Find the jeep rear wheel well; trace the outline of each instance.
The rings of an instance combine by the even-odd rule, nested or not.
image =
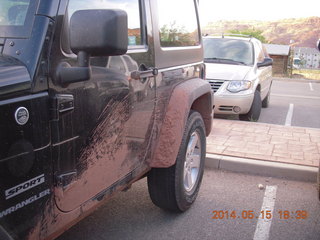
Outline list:
[[[199,112],[205,124],[206,135],[210,134],[212,122],[212,109],[213,107],[211,86],[208,82],[197,78],[183,82],[175,87],[171,95],[165,114],[157,140],[154,144],[154,148],[155,150],[150,160],[150,167],[157,168],[170,167],[175,163],[176,159],[182,139],[183,134],[189,113],[192,110]]]
[[[211,119],[213,118],[212,114],[212,110],[210,106],[212,106],[211,101],[211,93],[206,93],[198,98],[194,101],[191,107],[191,109],[200,113],[203,119],[205,126],[206,132],[206,136],[210,136],[209,135],[211,131],[212,124],[212,120]]]

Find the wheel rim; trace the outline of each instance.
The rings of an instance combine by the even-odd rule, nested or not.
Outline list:
[[[185,191],[189,192],[193,189],[197,181],[199,173],[201,156],[201,142],[199,133],[195,131],[191,135],[188,143],[187,148],[184,166],[183,180]]]

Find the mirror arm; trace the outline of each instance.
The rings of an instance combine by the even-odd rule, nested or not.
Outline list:
[[[89,60],[90,62],[90,56],[87,52],[83,51],[79,51],[77,56],[78,64],[79,67],[89,67],[90,63]]]
[[[78,66],[75,67],[70,65],[69,63],[65,62],[60,63],[57,69],[56,78],[59,84],[63,86],[67,86],[68,84],[78,82],[90,80],[91,76],[90,59],[90,55],[84,51],[80,51],[77,56]]]

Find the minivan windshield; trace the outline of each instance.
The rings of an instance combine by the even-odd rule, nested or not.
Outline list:
[[[27,38],[30,34],[34,16],[38,0],[0,0],[0,37],[23,38]]]
[[[251,42],[237,39],[217,38],[204,38],[204,61],[214,63],[232,64],[241,65],[253,65],[254,59],[253,47]]]

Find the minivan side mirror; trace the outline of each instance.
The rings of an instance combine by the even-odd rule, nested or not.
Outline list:
[[[266,57],[262,62],[258,62],[257,65],[258,69],[260,67],[272,66],[273,64],[273,59],[268,57]]]
[[[58,81],[63,85],[75,82],[85,81],[90,79],[91,72],[90,67],[90,56],[111,56],[122,55],[127,52],[128,44],[128,31],[127,14],[124,10],[110,9],[100,9],[98,10],[94,9],[92,10],[81,10],[77,11],[71,16],[69,33],[70,39],[70,48],[77,56],[78,66],[74,67],[67,63],[62,63],[58,70]]]

